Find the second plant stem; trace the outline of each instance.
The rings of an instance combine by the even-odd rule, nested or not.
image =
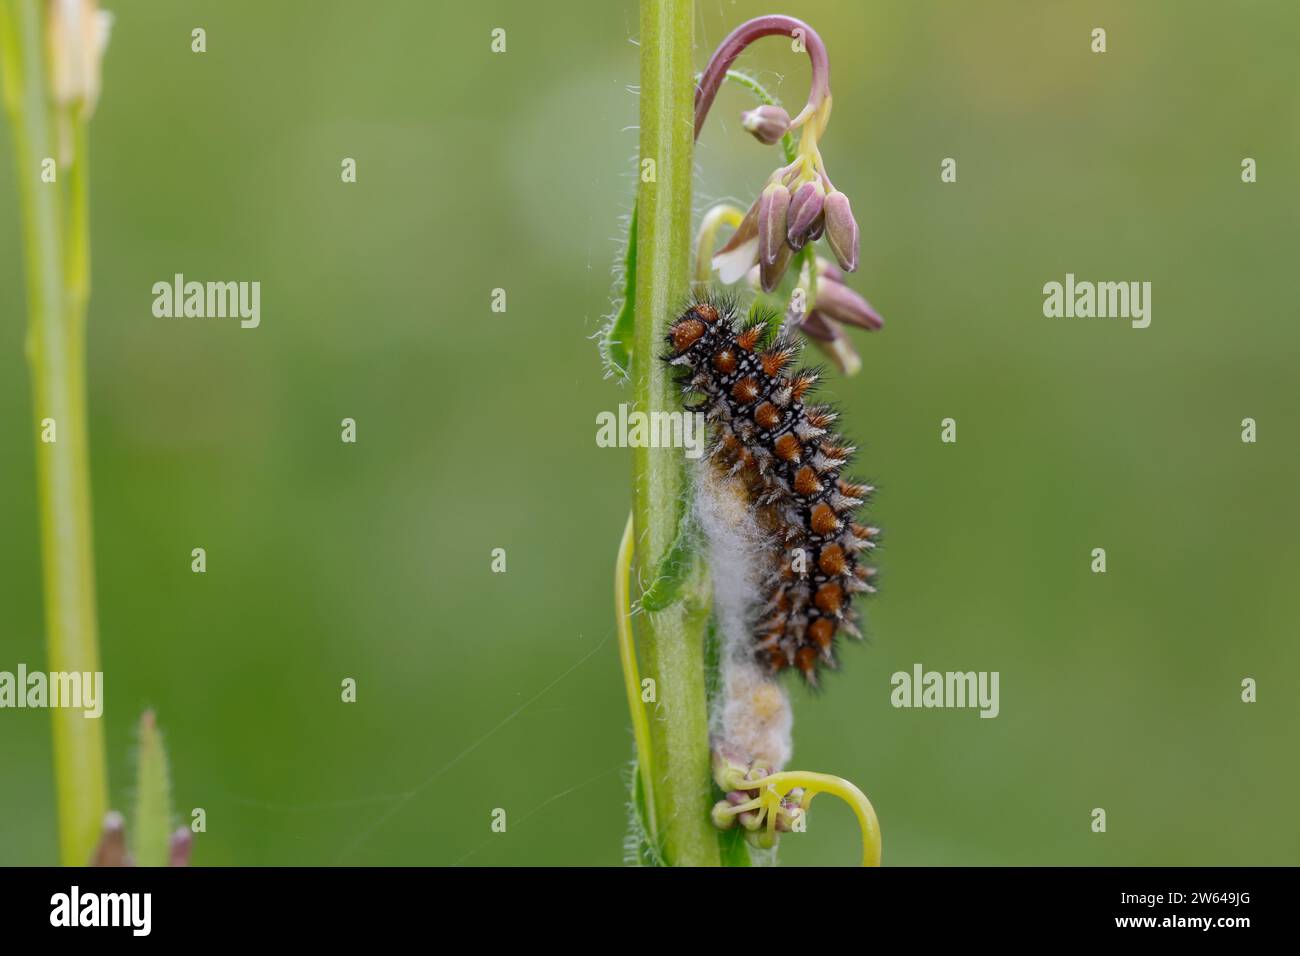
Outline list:
[[[35,0],[0,0],[0,61],[16,150],[15,174],[19,184],[29,312],[27,355],[31,368],[48,669],[57,672],[100,672],[92,543],[85,377],[85,310],[88,293],[87,164],[84,121],[67,111],[65,129],[71,138],[51,183],[42,174],[60,153],[57,123],[61,116],[50,101],[45,60],[44,4]],[[51,708],[61,861],[64,865],[87,865],[98,840],[107,805],[107,779],[102,723],[73,708]]]

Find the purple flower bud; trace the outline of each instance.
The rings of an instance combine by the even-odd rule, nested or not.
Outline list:
[[[814,308],[799,325],[800,330],[846,375],[855,375],[861,368],[862,362],[852,344],[839,326],[828,319],[818,308]],[[819,304],[822,295],[819,289]]]
[[[116,811],[109,811],[103,822],[100,841],[89,865],[96,867],[123,867],[130,866],[131,862],[126,846],[124,817]]]
[[[759,241],[758,248],[758,260],[760,265],[770,267],[775,264],[782,248],[786,248],[787,214],[791,198],[789,190],[779,183],[772,183],[765,187],[758,202],[757,224]]]
[[[821,216],[825,199],[825,191],[820,181],[816,179],[802,183],[794,193],[790,203],[787,215],[787,239],[792,248],[799,249],[811,238],[811,233],[817,219]]]
[[[764,145],[772,145],[778,142],[788,130],[790,125],[790,118],[786,110],[776,105],[761,105],[742,114],[742,127]]]
[[[776,288],[786,271],[794,251],[783,240],[779,246],[775,260],[770,264],[760,263],[760,286],[764,292],[771,292]]]
[[[818,309],[814,309],[799,322],[799,329],[809,338],[818,342],[831,342],[836,338],[837,332],[826,317]]]
[[[846,285],[835,281],[826,281],[818,284],[816,307],[830,319],[868,330],[878,330],[883,327],[884,321],[867,300]]]
[[[171,835],[169,842],[169,867],[188,867],[193,843],[192,833],[188,827],[179,827]]]
[[[852,214],[849,200],[846,194],[837,190],[832,192],[826,197],[824,207],[826,222],[825,228],[827,240],[841,267],[847,272],[853,272],[857,268],[859,256],[859,228]]]

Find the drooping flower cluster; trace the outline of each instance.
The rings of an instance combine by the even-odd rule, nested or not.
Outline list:
[[[766,293],[774,292],[800,252],[823,237],[839,268],[810,255],[800,259],[809,301],[793,298],[787,318],[846,372],[856,372],[861,363],[838,323],[875,331],[884,323],[877,311],[843,282],[843,274],[858,269],[860,250],[860,230],[847,195],[836,188],[827,173],[819,146],[831,113],[828,55],[820,37],[809,25],[788,16],[766,16],[745,23],[722,42],[701,77],[696,99],[696,128],[697,136],[713,99],[732,62],[748,44],[763,36],[786,35],[808,54],[813,69],[808,103],[793,120],[779,105],[763,104],[742,114],[742,127],[765,145],[777,144],[792,130],[801,130],[795,158],[773,171],[726,243],[711,259],[720,282],[729,285],[756,273],[758,286]]]
[[[771,292],[776,288],[789,265],[793,254],[824,235],[841,268],[850,272],[856,270],[859,256],[859,231],[847,196],[834,188],[824,173],[801,156],[792,163],[774,171],[734,234],[712,260],[721,282],[731,284],[745,276],[753,266],[759,265],[762,291]]]

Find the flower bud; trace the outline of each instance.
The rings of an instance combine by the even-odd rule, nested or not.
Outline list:
[[[825,190],[820,180],[814,179],[805,182],[796,189],[790,202],[787,217],[787,239],[792,248],[799,249],[811,238],[811,232],[822,212],[825,199]]]
[[[867,300],[846,285],[835,281],[824,281],[818,285],[816,307],[830,319],[861,328],[874,331],[883,327],[884,321]]]
[[[797,803],[792,803],[788,801],[783,801],[778,808],[776,814],[776,831],[781,832],[791,832],[795,822],[803,812]]]
[[[800,331],[806,336],[816,342],[831,342],[836,338],[837,332],[826,317],[818,309],[814,309],[798,322]]]
[[[715,804],[711,812],[711,822],[718,830],[727,830],[735,826],[736,820],[736,814],[732,812],[731,805],[728,801],[724,800]]]
[[[786,247],[787,215],[791,199],[789,190],[781,183],[771,183],[763,190],[758,203],[757,225],[759,241],[758,250],[758,260],[760,265],[769,267],[775,264],[782,248]]]
[[[720,789],[728,792],[739,789],[739,785],[746,783],[747,763],[742,761],[736,754],[715,749],[712,754],[712,763],[713,779]]]
[[[100,841],[89,865],[96,867],[123,867],[132,865],[126,845],[125,830],[125,821],[122,815],[115,811],[109,811],[103,822]]]
[[[192,831],[187,827],[183,826],[177,828],[171,835],[169,841],[169,848],[168,867],[188,867],[192,850],[193,840]]]
[[[743,128],[763,144],[772,145],[779,141],[790,128],[790,118],[786,110],[778,106],[764,104],[743,113],[741,119]]]
[[[80,103],[82,118],[89,118],[99,97],[102,56],[108,42],[112,19],[111,14],[99,10],[97,0],[53,0],[48,5],[48,18],[47,22],[50,78],[54,101],[62,107]]]
[[[853,216],[847,195],[835,189],[825,198],[824,209],[826,219],[825,231],[828,242],[840,266],[847,272],[853,272],[857,269],[859,254],[859,228]]]

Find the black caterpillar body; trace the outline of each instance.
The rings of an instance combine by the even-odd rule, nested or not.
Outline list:
[[[703,396],[687,410],[704,412],[710,428],[711,465],[740,480],[760,526],[769,534],[770,572],[754,627],[754,653],[774,673],[793,666],[815,687],[820,666],[836,667],[835,644],[839,633],[861,638],[852,599],[857,593],[873,594],[875,571],[860,559],[876,546],[879,530],[858,522],[855,514],[873,490],[870,485],[842,478],[841,471],[851,460],[855,449],[830,429],[838,415],[829,406],[804,404],[819,376],[815,370],[790,368],[800,349],[797,339],[769,335],[770,322],[764,317],[740,320],[733,301],[709,299],[693,303],[671,326],[666,337],[670,348],[664,359],[683,371],[677,380],[685,396]]]

